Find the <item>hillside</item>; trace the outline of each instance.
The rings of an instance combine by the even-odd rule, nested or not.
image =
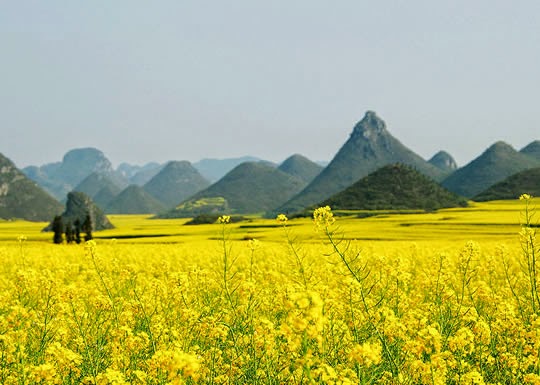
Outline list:
[[[301,180],[263,162],[245,162],[236,167],[217,182],[196,194],[181,204],[174,210],[170,212],[165,216],[192,216],[196,211],[196,215],[210,212],[215,212],[221,209],[225,210],[229,213],[258,213],[273,209],[284,202],[304,187],[305,183]],[[204,203],[209,203],[206,208]]]
[[[92,198],[95,204],[99,206],[100,208],[105,209],[108,205],[122,190],[122,189],[112,184],[108,184],[101,188]]]
[[[410,209],[422,209],[428,211],[451,207],[463,207],[467,205],[467,200],[443,188],[434,181],[409,166],[401,164],[386,165],[363,178],[341,192],[320,203],[320,207],[328,205],[334,209],[351,210],[387,210]]]
[[[455,193],[469,198],[475,196],[494,184],[503,180],[509,176],[524,170],[540,166],[540,161],[522,153],[518,152],[511,146],[505,142],[499,141],[491,146],[479,156],[465,166],[457,170],[442,182],[442,186]]]
[[[294,154],[281,163],[278,167],[278,169],[286,173],[296,177],[300,179],[306,183],[306,185],[312,181],[324,168],[318,164],[299,154]]]
[[[540,196],[540,167],[525,170],[512,175],[502,181],[495,184],[488,188],[488,189],[473,197],[472,200],[477,201],[506,200],[517,199],[521,194],[526,193],[535,197]]]
[[[363,177],[383,166],[395,163],[401,163],[411,165],[423,173],[437,180],[445,174],[440,169],[430,164],[405,146],[390,134],[384,121],[379,118],[374,112],[368,110],[362,120],[356,124],[349,138],[325,169],[302,191],[292,199],[280,207],[278,211],[286,213],[299,210],[317,203],[344,189]]]
[[[117,194],[125,187],[121,185],[110,176],[102,173],[97,172],[93,172],[80,182],[72,191],[77,191],[82,192],[94,199],[97,194],[103,189],[107,187],[110,191],[118,190]]]
[[[106,207],[106,212],[112,214],[154,214],[165,211],[166,207],[160,202],[145,191],[142,187],[135,185],[130,185],[113,199],[109,203]]]
[[[47,221],[61,212],[63,208],[61,204],[21,172],[14,164],[11,160],[0,154],[0,218],[5,219],[23,219],[31,221]]]
[[[187,161],[171,161],[156,175],[148,182],[142,188],[168,208],[174,207],[187,198],[199,191],[209,186],[210,183]]]
[[[534,158],[539,161],[540,161],[540,140],[537,140],[530,143],[526,146],[520,150],[520,153],[527,155]]]

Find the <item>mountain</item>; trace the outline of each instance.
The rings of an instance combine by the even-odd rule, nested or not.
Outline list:
[[[104,213],[92,200],[89,196],[81,192],[68,192],[65,211],[61,214],[64,225],[70,223],[73,225],[78,219],[81,224],[84,223],[86,216],[90,215],[94,231],[114,228]],[[52,222],[43,230],[44,231],[52,231]]]
[[[306,185],[310,182],[322,171],[323,167],[303,156],[298,154],[294,154],[288,158],[279,165],[278,169],[286,173],[296,177],[304,181]]]
[[[391,164],[383,167],[363,178],[344,190],[321,202],[320,206],[328,205],[334,209],[349,210],[387,210],[410,209],[422,209],[428,211],[451,207],[462,207],[467,206],[467,200],[445,189],[428,177],[409,166],[402,164]]]
[[[532,196],[540,196],[540,167],[525,170],[512,175],[502,181],[495,184],[472,198],[475,201],[506,200],[517,199],[521,194],[526,193]]]
[[[540,140],[537,140],[530,143],[526,146],[520,150],[520,153],[527,155],[536,159],[540,161]]]
[[[208,181],[214,182],[220,179],[230,171],[242,163],[247,162],[260,161],[261,159],[251,156],[246,156],[242,157],[235,158],[217,159],[210,159],[212,158],[203,159],[192,164]]]
[[[123,189],[113,184],[107,184],[101,188],[92,198],[95,204],[101,208],[105,209],[109,204]]]
[[[106,209],[106,213],[117,214],[148,214],[153,213],[153,214],[165,211],[166,207],[160,202],[149,194],[140,186],[134,185],[130,185],[113,199],[109,203]]]
[[[197,192],[207,187],[210,183],[187,161],[171,161],[155,176],[143,186],[144,190],[167,207],[173,207]]]
[[[23,219],[33,221],[47,221],[62,211],[62,205],[19,170],[10,159],[0,153],[0,218],[7,219]]]
[[[166,214],[167,217],[179,217],[192,216],[207,213],[213,213],[219,210],[227,210],[226,213],[256,213],[268,211],[276,207],[286,201],[305,186],[304,182],[300,179],[284,172],[264,162],[246,162],[239,165],[214,184],[199,192],[180,204],[177,208]]]
[[[445,172],[445,173],[449,174],[457,169],[457,163],[451,155],[445,151],[440,151],[434,155],[428,162],[429,163]]]
[[[499,141],[492,145],[478,157],[463,167],[457,170],[449,176],[442,182],[442,186],[455,193],[469,198],[474,196],[485,190],[492,185],[503,180],[509,176],[524,170],[540,166],[540,162],[532,157],[516,151],[514,148],[505,142]]]
[[[108,175],[114,173],[111,163],[100,150],[93,148],[81,148],[68,151],[64,156],[62,162],[51,163],[40,167],[32,166],[22,169],[25,174],[44,188],[59,200],[63,199],[69,191],[70,191],[84,179],[93,172],[97,172]]]
[[[406,147],[389,133],[383,120],[378,117],[375,112],[367,111],[363,119],[357,123],[348,139],[325,169],[301,192],[277,210],[285,213],[299,210],[317,203],[344,189],[363,177],[383,166],[394,163],[402,163],[410,165],[428,176],[438,181],[445,173],[429,163]]]
[[[133,165],[127,163],[123,163],[118,166],[116,172],[124,176],[128,180],[130,184],[134,184],[142,186],[146,183],[160,171],[165,165],[154,162],[150,162],[143,166]]]
[[[97,194],[107,186],[110,191],[114,191],[116,190],[118,194],[124,187],[122,183],[117,180],[114,180],[112,176],[96,172],[94,172],[89,175],[74,188],[73,191],[85,192],[90,198],[94,199]]]

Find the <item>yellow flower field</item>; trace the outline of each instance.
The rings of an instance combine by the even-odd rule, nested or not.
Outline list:
[[[215,225],[183,226],[183,220],[154,220],[141,216],[111,216],[116,229],[94,234],[99,238],[82,245],[52,245],[52,234],[39,233],[44,224],[0,222],[0,384],[523,384],[540,384],[540,301],[538,290],[540,244],[536,238],[538,219],[534,217],[539,200],[526,197],[522,201],[476,204],[470,208],[445,210],[433,213],[383,213],[369,217],[363,213],[334,213],[328,208],[319,208],[314,219],[255,219],[251,222],[229,223],[226,217]]]

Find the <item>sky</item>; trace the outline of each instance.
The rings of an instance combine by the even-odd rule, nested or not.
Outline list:
[[[224,158],[251,155],[277,162],[297,152],[313,160],[331,160],[368,109],[376,111],[396,138],[427,160],[439,150],[446,150],[463,166],[500,139],[519,149],[540,137],[540,22],[540,2],[536,0],[504,1],[497,0],[407,1],[234,0],[226,1],[192,0],[97,0],[91,1],[21,0],[0,3],[0,152],[22,167],[59,161],[69,149],[96,146],[117,166],[121,161],[139,165],[150,161],[187,160],[194,162],[203,158]]]

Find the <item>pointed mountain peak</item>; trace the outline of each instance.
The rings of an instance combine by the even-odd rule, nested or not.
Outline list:
[[[362,120],[357,123],[353,130],[352,135],[361,135],[367,138],[373,135],[378,135],[386,131],[386,123],[380,118],[377,115],[374,111],[367,111],[364,116]]]
[[[441,150],[432,157],[428,162],[433,165],[443,170],[448,171],[452,171],[457,169],[457,164],[454,158],[447,152]]]

